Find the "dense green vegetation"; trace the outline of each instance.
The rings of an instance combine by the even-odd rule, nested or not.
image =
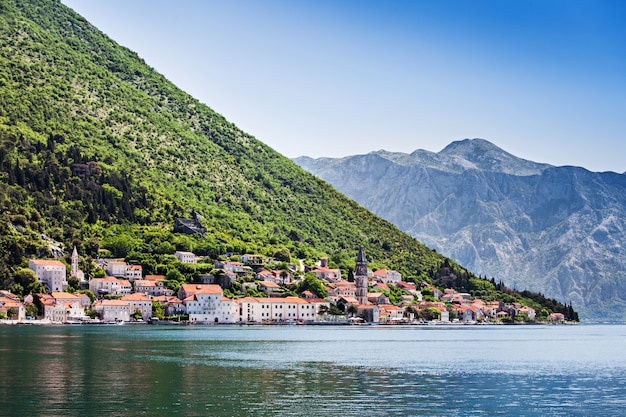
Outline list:
[[[87,272],[91,272],[88,260],[104,248],[130,261],[141,262],[146,273],[180,273],[176,280],[192,280],[197,271],[179,271],[171,258],[172,249],[189,250],[214,258],[227,252],[259,254],[312,261],[327,255],[332,265],[347,270],[353,267],[357,247],[363,244],[373,267],[396,268],[407,280],[432,282],[444,269],[460,272],[461,268],[369,212],[308,173],[170,83],[127,48],[121,47],[57,0],[7,0],[0,3],[0,247],[0,277],[5,288],[13,284],[15,271],[32,256],[50,257],[50,244],[42,235],[67,247],[78,246]],[[207,231],[204,238],[178,235],[171,231],[174,217],[187,217],[196,212]]]

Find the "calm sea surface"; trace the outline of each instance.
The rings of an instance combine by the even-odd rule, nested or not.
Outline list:
[[[366,326],[311,327],[307,326],[142,326],[0,326],[0,416],[449,416],[626,416],[626,326],[593,325],[559,326],[372,327]]]

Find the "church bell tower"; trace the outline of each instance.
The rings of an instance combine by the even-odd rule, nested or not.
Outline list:
[[[368,290],[367,262],[364,252],[363,247],[360,247],[358,255],[357,255],[355,271],[356,296],[357,302],[361,305],[367,304],[368,300],[367,298]]]

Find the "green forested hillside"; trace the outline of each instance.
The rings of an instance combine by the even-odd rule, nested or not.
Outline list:
[[[194,250],[197,254],[215,256],[228,252],[254,252],[269,255],[286,248],[293,258],[315,259],[327,255],[336,266],[353,267],[356,247],[363,245],[373,266],[395,268],[409,279],[432,279],[441,273],[444,258],[342,195],[228,121],[166,80],[133,52],[118,45],[57,0],[3,0],[0,5],[0,230],[3,282],[9,282],[16,268],[31,256],[47,256],[48,246],[41,238],[42,233],[69,248],[77,244],[84,255],[95,256],[98,248],[105,247],[115,254],[138,259],[152,254],[145,272],[158,268],[158,256],[175,247]],[[175,236],[172,232],[173,218],[188,215],[194,210],[208,230],[205,239]],[[453,262],[447,261],[446,268],[468,274]]]

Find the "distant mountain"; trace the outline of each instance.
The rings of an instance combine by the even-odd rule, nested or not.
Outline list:
[[[600,320],[626,320],[626,175],[609,172],[597,173],[571,166],[555,167],[518,158],[483,139],[465,139],[451,144],[439,153],[418,150],[410,154],[381,151],[337,159],[298,157],[295,162],[310,172],[329,182],[340,191],[420,240],[478,273],[521,289],[527,288],[542,291],[548,296],[574,305],[585,317]]]

